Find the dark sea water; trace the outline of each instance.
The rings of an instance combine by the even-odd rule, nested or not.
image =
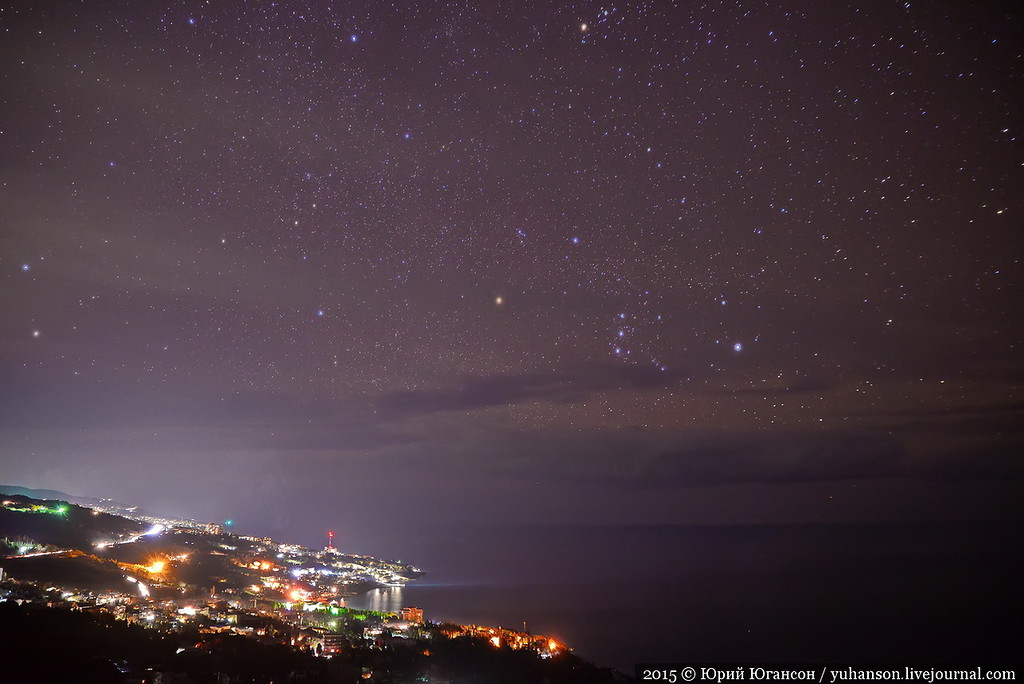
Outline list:
[[[406,588],[374,591],[348,600],[352,607],[394,609],[406,604],[420,606],[430,620],[505,626],[560,637],[585,658],[632,673],[634,662],[898,662],[1004,661],[1017,658],[1024,635],[1020,613],[1024,606],[1022,534],[1017,524],[963,523],[747,526],[498,527],[471,528],[439,538],[424,539],[408,554],[429,573]]]

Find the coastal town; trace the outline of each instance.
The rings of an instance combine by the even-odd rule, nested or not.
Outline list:
[[[224,526],[142,514],[113,505],[85,506],[9,495],[0,504],[0,604],[15,604],[24,610],[55,609],[118,623],[176,640],[175,655],[215,653],[230,639],[270,648],[285,649],[321,660],[359,664],[359,678],[391,682],[374,669],[373,662],[391,672],[390,660],[381,655],[400,653],[405,660],[419,662],[420,681],[450,681],[430,667],[431,656],[446,644],[472,643],[475,648],[501,653],[516,652],[539,662],[571,657],[570,648],[557,637],[491,626],[434,622],[417,606],[404,606],[392,613],[348,607],[346,599],[362,591],[403,585],[424,574],[411,564],[344,552],[334,546],[332,532],[321,550],[226,532]],[[140,676],[120,681],[168,681]]]

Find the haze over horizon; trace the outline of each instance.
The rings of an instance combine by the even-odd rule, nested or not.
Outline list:
[[[1021,318],[1022,14],[1012,3],[871,2],[850,6],[787,0],[780,3],[216,3],[39,2],[1,7],[0,307],[0,482],[117,499],[160,513],[237,522],[237,530],[314,545],[329,528],[346,549],[393,556],[422,539],[487,525],[628,525],[1020,520],[1024,397]]]

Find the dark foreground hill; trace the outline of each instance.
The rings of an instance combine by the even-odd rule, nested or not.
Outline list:
[[[61,501],[76,504],[87,507],[98,506],[106,508],[116,508],[144,513],[135,506],[107,499],[73,495],[57,490],[28,488],[14,485],[0,484],[0,494],[6,497],[15,496],[22,496],[35,499]]]
[[[150,527],[145,523],[87,508],[61,500],[41,500],[18,495],[6,495],[0,508],[0,536],[11,542],[23,538],[41,545],[85,550],[95,548],[97,543],[138,535]]]

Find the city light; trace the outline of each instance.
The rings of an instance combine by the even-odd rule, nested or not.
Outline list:
[[[4,508],[12,512],[29,513],[40,513],[58,515],[64,515],[69,511],[68,506],[64,505],[60,505],[52,507],[40,504],[29,504],[20,506],[15,502],[11,500],[4,500],[2,504]]]
[[[149,597],[150,593],[148,587],[143,583],[137,579],[130,576],[126,576],[125,579],[132,583],[137,584],[141,596],[145,597]]]
[[[329,547],[318,551],[297,545],[277,543],[270,539],[228,535],[193,521],[149,518],[147,531],[113,538],[99,532],[101,540],[90,543],[91,549],[115,549],[127,544],[152,545],[149,539],[162,533],[217,534],[215,555],[226,556],[248,581],[234,588],[226,578],[227,587],[218,585],[204,605],[196,605],[185,582],[176,582],[175,600],[164,584],[181,563],[203,557],[203,552],[177,549],[147,556],[137,563],[121,561],[108,552],[127,575],[121,575],[138,589],[114,599],[97,600],[120,618],[159,630],[209,620],[217,633],[230,628],[233,633],[266,636],[266,628],[239,627],[245,614],[269,616],[271,607],[277,617],[294,626],[309,626],[337,634],[353,631],[372,641],[375,635],[415,640],[431,628],[423,623],[423,610],[409,605],[396,611],[355,610],[345,607],[345,598],[353,587],[369,581],[380,586],[402,586],[421,571],[399,561],[342,553]],[[456,625],[442,633],[451,638],[461,635],[480,637],[496,649],[531,650],[544,659],[568,648],[553,638],[499,628],[470,625]],[[3,506],[8,510],[18,507],[33,513],[68,514],[70,505],[32,504],[7,500]],[[14,546],[22,556],[64,554],[69,551],[33,543]],[[157,583],[168,594],[155,602],[148,582]],[[63,600],[81,602],[82,598],[66,590]]]

